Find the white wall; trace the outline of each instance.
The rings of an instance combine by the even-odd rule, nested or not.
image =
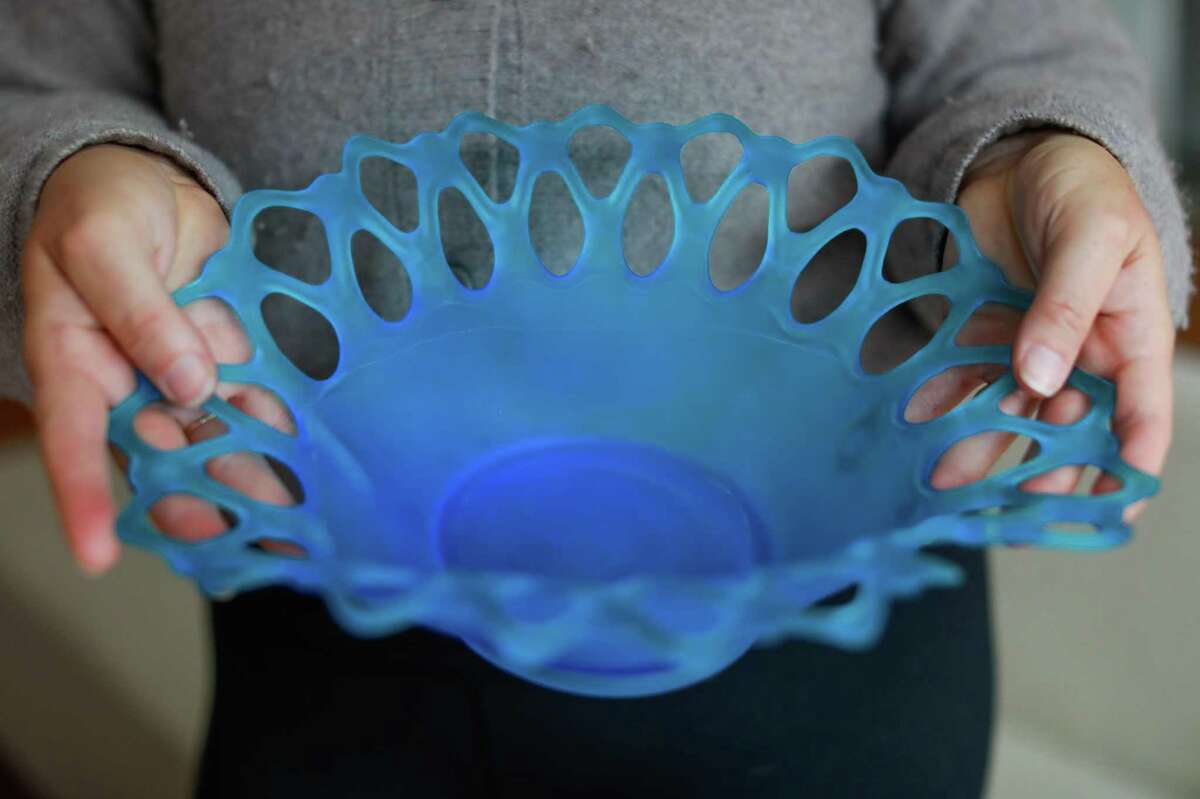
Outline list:
[[[1148,507],[1132,542],[1120,550],[1104,553],[1062,553],[1007,549],[993,553],[994,603],[1000,652],[1001,696],[1004,718],[1049,740],[1059,742],[1071,757],[1098,763],[1182,796],[1200,796],[1200,412],[1200,355],[1181,353],[1176,373],[1176,432],[1160,495]]]
[[[116,571],[100,580],[84,577],[73,566],[56,528],[48,490],[31,443],[0,448],[0,739],[0,748],[46,796],[78,799],[85,797],[188,797],[207,704],[209,665],[202,604],[190,586],[172,576],[157,559],[139,551],[127,551]]]
[[[1194,113],[1190,119],[1183,104],[1189,93],[1185,91],[1185,63],[1184,40],[1180,33],[1184,24],[1186,0],[1108,0],[1132,39],[1136,49],[1148,65],[1153,82],[1154,102],[1161,133],[1170,150],[1178,158],[1184,146],[1185,125],[1196,125],[1197,119]]]

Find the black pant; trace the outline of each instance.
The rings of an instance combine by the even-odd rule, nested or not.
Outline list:
[[[982,793],[992,724],[993,668],[984,557],[974,551],[945,553],[967,569],[967,586],[897,603],[881,644],[864,654],[797,642],[752,650],[727,670],[706,682],[665,695],[631,700],[589,699],[550,691],[509,676],[481,660],[457,640],[418,629],[384,640],[357,640],[340,632],[317,600],[277,589],[254,592],[212,607],[217,666],[215,700],[198,792],[203,799],[245,797],[431,797],[721,797],[976,797]]]

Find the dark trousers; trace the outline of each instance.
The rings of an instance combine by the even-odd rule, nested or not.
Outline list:
[[[966,568],[967,586],[898,602],[879,646],[863,654],[798,642],[753,649],[737,663],[705,683],[657,697],[625,700],[579,698],[530,685],[488,665],[455,639],[418,629],[382,640],[357,640],[339,631],[317,600],[272,588],[211,606],[216,652],[216,691],[198,790],[201,799],[336,797],[513,797],[663,797],[741,799],[753,797],[977,797],[983,790],[993,715],[993,666],[984,557],[975,551],[943,552]]]

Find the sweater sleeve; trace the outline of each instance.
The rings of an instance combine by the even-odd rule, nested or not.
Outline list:
[[[1039,127],[1056,127],[1083,135],[1106,147],[1126,167],[1154,223],[1161,242],[1171,310],[1176,324],[1184,326],[1192,283],[1192,261],[1185,215],[1172,169],[1157,135],[1146,70],[1102,0],[893,0],[883,4],[880,29],[880,60],[890,79],[892,96],[888,127],[893,153],[885,171],[907,184],[916,196],[947,202],[955,201],[965,171],[983,148],[1004,136]],[[935,268],[934,241],[912,241],[912,236],[931,234],[909,230],[910,240],[898,242],[906,254],[919,251],[920,258],[903,258],[889,267],[909,273],[904,278]]]
[[[29,228],[43,183],[60,162],[86,145],[118,143],[144,148],[171,157],[209,189],[227,211],[240,192],[236,179],[225,166],[165,119],[158,107],[153,26],[145,3],[138,0],[98,0],[81,4],[71,0],[0,0],[0,395],[28,402],[32,393],[21,357],[22,310],[19,287],[18,263],[23,239]]]

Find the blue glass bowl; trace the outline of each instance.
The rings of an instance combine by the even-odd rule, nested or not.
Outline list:
[[[921,549],[939,543],[1103,549],[1127,539],[1122,509],[1156,490],[1156,481],[1123,463],[1109,425],[1115,397],[1112,384],[1077,370],[1069,383],[1092,398],[1092,409],[1074,425],[1056,425],[1002,413],[998,401],[1016,387],[1010,373],[945,415],[923,423],[907,422],[903,411],[919,385],[954,365],[1010,362],[1007,346],[963,347],[954,340],[967,318],[987,301],[1025,308],[1028,302],[975,247],[965,215],[955,206],[917,201],[896,181],[875,175],[850,141],[832,136],[801,144],[755,134],[734,118],[716,114],[682,126],[633,124],[605,106],[589,106],[562,120],[516,128],[472,112],[402,145],[356,136],[345,147],[342,169],[299,191],[253,191],[237,202],[229,242],[175,298],[181,304],[217,297],[236,311],[254,347],[248,363],[221,366],[222,379],[267,387],[286,403],[299,428],[288,436],[215,398],[205,406],[229,427],[226,435],[169,452],[152,448],[134,432],[134,415],[161,396],[145,381],[111,413],[110,439],[128,455],[133,498],[118,520],[122,539],[156,552],[213,595],[279,583],[322,595],[335,618],[352,634],[381,636],[418,623],[459,637],[496,665],[548,687],[597,696],[636,696],[672,690],[715,674],[755,644],[795,635],[846,648],[866,648],[880,636],[891,599],[960,581],[959,569]],[[279,206],[312,212],[324,226],[333,268],[327,281],[314,286],[270,268],[255,258],[252,230],[258,213]],[[729,292],[713,287],[707,253],[718,224],[739,192],[751,182],[765,186],[771,204],[765,256],[751,279]],[[834,312],[812,325],[796,321],[789,306],[796,278],[827,241],[852,228],[864,233],[867,253],[855,288]],[[331,321],[341,351],[335,372],[323,381],[305,375],[284,356],[263,321],[262,300],[274,292],[299,300]],[[574,269],[557,276],[541,265],[529,234],[530,197],[536,177],[552,170],[562,176],[584,221],[585,243]],[[925,294],[946,297],[950,313],[928,345],[882,375],[865,371],[859,357],[866,332],[890,309]],[[1041,451],[1013,469],[952,490],[936,490],[928,479],[937,460],[954,442],[988,429],[1030,436]],[[622,250],[621,227],[636,185],[651,172],[662,176],[669,190],[676,234],[664,263],[648,276],[630,271]],[[858,179],[854,199],[805,233],[789,230],[784,212],[791,167],[819,155],[846,159]],[[460,189],[486,227],[495,249],[494,272],[486,287],[469,290],[453,277],[442,249],[437,210],[439,193]],[[355,278],[349,239],[368,230],[406,264],[413,287],[412,307],[400,321],[384,321],[370,309]],[[255,501],[207,476],[206,460],[246,449],[267,454],[290,467],[303,486],[303,502],[286,508]],[[881,263],[893,230],[910,217],[944,224],[959,246],[954,267],[900,284],[885,279]],[[395,228],[363,196],[359,165],[367,157],[391,158],[416,174],[420,224],[409,233]],[[572,134],[591,125],[611,126],[631,143],[631,156],[612,192],[600,199],[590,194],[567,153]],[[147,509],[163,495],[182,492],[210,500],[237,518],[228,533],[198,543],[164,537],[151,522]],[[679,154],[689,138],[716,131],[735,135],[743,158],[710,200],[695,202],[685,188]],[[459,158],[461,138],[487,132],[515,145],[521,158],[511,199],[498,204],[483,191]],[[1122,480],[1120,491],[1096,496],[1048,495],[1022,490],[1022,481],[1064,464],[1091,464]],[[264,539],[302,546],[304,558],[253,546]],[[853,585],[853,599],[838,607],[815,603]],[[1090,524],[1087,535],[1056,529],[1064,521]]]

